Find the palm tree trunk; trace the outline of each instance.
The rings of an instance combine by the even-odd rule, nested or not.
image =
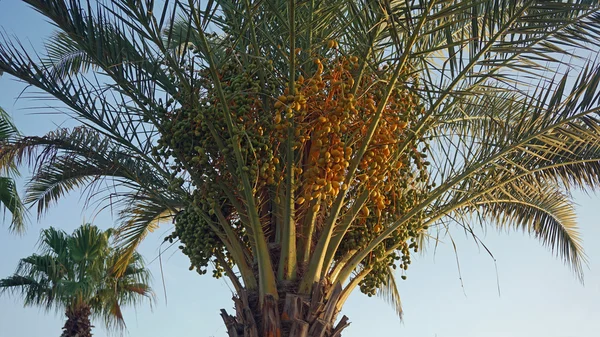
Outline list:
[[[60,337],[91,337],[92,335],[91,330],[92,326],[90,320],[91,311],[88,305],[84,305],[73,308],[68,308],[66,312],[67,320],[63,327],[63,331]]]
[[[265,299],[261,310],[259,305],[257,294],[249,293],[244,290],[233,298],[235,305],[236,315],[230,315],[222,308],[221,315],[225,323],[229,337],[340,337],[342,330],[350,324],[345,315],[335,325],[338,312],[335,304],[341,293],[341,288],[330,288],[328,292],[325,286],[316,285],[310,296],[299,295],[291,292],[281,293],[279,302],[270,296]]]

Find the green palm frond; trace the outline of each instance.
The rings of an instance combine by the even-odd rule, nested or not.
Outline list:
[[[99,199],[113,206],[120,204],[125,206],[120,215],[123,224],[117,233],[119,242],[131,253],[148,233],[152,231],[163,218],[171,218],[175,210],[182,207],[183,202],[180,196],[169,188],[169,179],[161,175],[145,160],[121,145],[95,131],[83,127],[70,130],[59,130],[42,137],[29,137],[23,138],[2,150],[2,154],[17,162],[25,161],[37,164],[34,169],[33,178],[27,187],[25,202],[31,204],[37,204],[38,214],[42,214],[51,204],[59,199],[66,193],[78,187],[85,187],[89,189],[89,196],[106,195],[103,190],[95,190],[95,185],[99,186],[107,179],[111,179],[112,183],[108,195]],[[113,191],[117,184],[122,192]]]
[[[499,183],[510,178],[491,174],[483,177],[479,188],[473,186],[473,195],[478,195],[478,191],[486,191],[478,196],[467,201],[453,200],[455,206],[464,205],[454,211],[453,215],[460,219],[471,216],[473,210],[483,219],[502,229],[516,228],[535,236],[572,267],[578,276],[582,276],[582,264],[586,261],[577,227],[576,216],[572,201],[568,196],[559,190],[557,186],[531,177],[521,179],[505,184]],[[484,180],[492,180],[494,183],[489,183]]]
[[[7,177],[0,177],[0,202],[12,216],[10,229],[17,232],[21,232],[24,230],[26,215],[26,210],[19,196],[14,180]]]
[[[585,188],[595,188],[599,184],[600,154],[599,122],[593,115],[598,98],[597,94],[592,95],[587,83],[598,81],[598,71],[583,72],[569,93],[565,91],[566,76],[555,85],[550,85],[536,93],[542,101],[518,94],[501,92],[495,97],[493,93],[479,97],[470,103],[462,105],[457,114],[447,119],[441,130],[455,131],[455,136],[440,137],[440,147],[445,146],[446,152],[432,153],[439,179],[447,181],[458,176],[461,182],[437,199],[450,207],[471,206],[476,202],[491,208],[484,212],[486,216],[491,216],[495,225],[520,227],[533,234],[551,247],[580,274],[583,255],[576,228],[571,201],[557,189],[574,187]],[[444,214],[444,206],[434,207],[430,210]],[[467,207],[466,211],[477,209]]]
[[[109,241],[112,231],[103,232],[98,230],[97,227],[86,224],[77,228],[70,237],[68,242],[70,255],[74,262],[79,263],[85,262],[91,256],[98,257],[97,261],[102,261],[110,251],[109,245]]]
[[[148,161],[109,138],[104,137],[99,133],[84,127],[71,130],[63,129],[52,132],[43,137],[26,137],[7,145],[1,150],[0,157],[7,157],[18,163],[23,161],[37,164],[34,168],[33,177],[26,190],[25,203],[37,203],[38,214],[42,214],[51,204],[59,199],[66,193],[78,187],[94,185],[98,185],[105,179],[109,178],[122,187],[134,190],[143,189],[165,198],[170,194],[167,192],[168,180],[159,174]],[[90,191],[94,190],[93,186]]]
[[[139,253],[127,254],[127,252],[120,249],[114,251],[109,257],[107,261],[107,265],[109,272],[109,277],[106,281],[105,287],[99,290],[96,297],[92,301],[92,307],[97,307],[101,309],[97,311],[98,316],[104,319],[106,326],[113,327],[119,329],[125,329],[126,327],[121,310],[122,306],[136,306],[142,303],[143,300],[147,299],[154,300],[154,295],[148,284],[150,283],[150,275],[148,271],[145,267],[143,259]],[[123,261],[123,253],[128,255],[126,267],[121,272],[119,264]]]
[[[67,266],[65,266],[65,259],[57,259],[57,257],[52,255],[37,255],[35,254],[28,257],[21,259],[17,268],[16,274],[26,274],[36,279],[41,280],[42,278],[46,278],[52,282],[55,283],[68,273]]]
[[[180,17],[175,21],[169,25],[168,29],[163,32],[162,36],[162,40],[165,47],[166,48],[174,53],[174,57],[184,60],[187,53],[193,51],[197,53],[200,51],[202,40],[197,30],[193,29],[192,23],[184,18]],[[217,35],[211,35],[209,38],[209,43],[216,59],[223,63],[228,58],[226,50],[225,50],[223,38]]]
[[[26,210],[19,196],[15,182],[11,177],[17,174],[16,166],[12,161],[0,159],[0,170],[9,175],[0,177],[0,203],[12,216],[10,230],[17,232],[24,232],[26,217]],[[0,107],[0,147],[4,146],[5,143],[15,139],[19,134],[7,113]]]
[[[45,308],[47,310],[51,310],[53,303],[53,299],[51,295],[52,291],[48,287],[48,285],[37,281],[30,277],[15,275],[0,280],[0,293],[10,292],[15,295],[18,295],[24,298],[24,302],[25,306],[37,306]]]
[[[13,138],[18,135],[18,131],[14,125],[10,117],[6,111],[0,108],[0,141],[4,142]]]
[[[46,254],[56,254],[57,257],[62,258],[68,253],[68,234],[62,230],[52,227],[50,227],[41,231],[41,235],[40,242],[39,246],[40,250]]]
[[[383,299],[393,307],[400,320],[402,320],[403,312],[401,299],[395,275],[396,271],[392,267],[388,267],[385,276],[385,281],[380,289],[378,290],[377,295]]]
[[[512,2],[490,1],[475,2],[465,1],[455,1],[445,4],[443,12],[429,20],[421,39],[418,52],[424,61],[427,72],[439,72],[449,77],[434,76],[441,84],[445,83],[453,87],[465,87],[484,79],[491,79],[521,81],[515,74],[534,73],[539,77],[552,63],[556,66],[563,63],[562,58],[576,57],[572,52],[573,43],[581,48],[591,50],[598,32],[594,27],[598,26],[599,20],[596,10],[581,2],[516,1]],[[580,34],[586,28],[589,34]],[[446,60],[440,64],[436,59]],[[498,73],[498,66],[504,69]]]
[[[49,76],[57,78],[64,78],[70,75],[81,73],[86,73],[88,70],[98,68],[90,56],[83,50],[64,32],[57,32],[50,37],[50,41],[46,44],[47,58],[41,61],[50,72]]]
[[[183,204],[166,204],[161,200],[157,200],[145,195],[138,195],[133,198],[128,206],[120,212],[120,219],[121,223],[116,232],[116,239],[122,249],[121,259],[115,264],[119,272],[123,272],[123,268],[127,266],[130,258],[144,238],[150,233],[156,230],[162,222],[171,221]]]

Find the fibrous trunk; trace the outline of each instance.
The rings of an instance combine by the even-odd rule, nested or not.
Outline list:
[[[89,307],[84,305],[73,308],[68,308],[66,312],[67,320],[63,327],[63,331],[60,337],[91,337],[92,335],[91,330],[93,326],[91,325],[90,318],[91,311]]]
[[[234,298],[236,314],[231,316],[222,308],[221,315],[225,323],[229,337],[340,337],[343,329],[349,325],[348,319],[345,315],[335,324],[338,311],[336,303],[341,293],[341,287],[329,287],[318,284],[314,288],[310,296],[287,292],[280,293],[280,299],[276,300],[268,295],[260,306],[257,293],[243,291]]]

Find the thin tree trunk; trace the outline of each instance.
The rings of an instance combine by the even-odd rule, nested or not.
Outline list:
[[[63,327],[63,331],[60,337],[91,337],[92,335],[91,331],[92,327],[90,320],[91,311],[88,306],[83,305],[75,308],[68,308],[66,312],[67,320]]]
[[[297,295],[292,292],[280,293],[280,300],[276,301],[271,297],[265,298],[262,310],[259,306],[257,295],[243,291],[234,298],[236,314],[231,316],[222,308],[221,315],[227,328],[228,337],[340,337],[342,330],[350,324],[347,317],[343,316],[336,324],[337,310],[336,303],[341,293],[341,287],[325,287],[321,285],[315,285],[312,294],[308,296]]]

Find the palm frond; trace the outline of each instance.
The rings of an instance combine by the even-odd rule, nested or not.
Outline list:
[[[600,156],[599,120],[593,117],[598,95],[588,84],[598,80],[598,70],[583,72],[568,93],[566,89],[567,75],[555,83],[551,83],[529,96],[504,92],[472,97],[470,103],[460,104],[456,114],[448,118],[438,130],[440,139],[439,147],[446,150],[433,154],[439,180],[446,181],[459,176],[462,182],[437,199],[445,206],[434,206],[430,209],[445,215],[444,207],[457,207],[464,204],[466,213],[478,209],[473,203],[490,208],[482,213],[497,226],[522,228],[540,239],[567,262],[580,275],[584,256],[577,231],[572,201],[558,189],[583,188],[595,188],[599,184]]]
[[[18,174],[15,163],[9,160],[0,160],[0,170],[6,172],[7,176],[0,177],[0,202],[5,210],[11,213],[12,217],[9,229],[16,232],[23,232],[25,227],[26,214],[26,210],[19,196],[15,182],[11,177]],[[13,140],[19,135],[18,131],[5,111],[0,107],[0,145]]]
[[[382,285],[377,292],[377,295],[383,299],[392,306],[398,316],[399,319],[402,320],[403,312],[401,299],[397,284],[396,282],[395,271],[392,267],[388,267],[385,274],[385,281]]]
[[[50,41],[46,43],[47,57],[42,59],[42,63],[46,69],[50,72],[49,76],[55,78],[64,78],[70,75],[81,73],[85,73],[89,70],[98,68],[88,53],[81,49],[74,40],[69,37],[65,32],[56,32],[50,37]]]
[[[184,205],[166,205],[146,195],[139,195],[132,199],[130,205],[120,212],[121,223],[116,231],[116,239],[122,250],[122,254],[120,259],[115,265],[119,272],[125,272],[124,268],[129,265],[129,260],[133,255],[138,246],[148,234],[152,232],[158,228],[161,222],[168,221],[172,221],[177,211]]]
[[[5,141],[12,139],[19,134],[10,117],[6,111],[0,108],[0,141],[4,142]]]
[[[45,254],[53,254],[62,259],[68,252],[68,234],[62,230],[52,227],[50,227],[41,231],[39,247],[41,251]]]
[[[10,230],[17,232],[23,232],[25,227],[26,210],[19,196],[14,180],[7,177],[0,177],[0,202],[11,215],[12,216]]]
[[[96,295],[92,300],[92,307],[97,308],[96,315],[104,320],[107,327],[122,330],[126,328],[125,322],[121,309],[122,306],[136,306],[140,304],[145,300],[150,300],[151,305],[154,299],[154,294],[149,286],[150,278],[150,273],[145,267],[143,259],[139,253],[135,252],[130,254],[120,249],[115,249],[106,261],[106,265],[108,272],[108,277],[102,288],[97,291]],[[128,261],[125,267],[121,272],[119,263],[124,260]],[[128,257],[123,259],[124,254]]]
[[[18,295],[24,298],[24,306],[39,306],[49,310],[52,308],[53,303],[53,299],[51,295],[51,291],[46,284],[37,281],[30,277],[15,275],[0,280],[0,293],[11,292],[15,295]]]
[[[465,205],[453,211],[456,216],[463,218],[475,211],[480,217],[501,229],[521,229],[525,232],[534,236],[572,267],[578,276],[582,278],[582,265],[586,260],[577,226],[576,215],[572,200],[552,183],[548,184],[541,180],[529,178],[520,179],[505,185],[499,184],[504,178],[489,175],[483,179],[488,180],[492,179],[495,183],[487,184],[482,181],[480,185],[486,192],[466,202],[455,200],[455,205]],[[474,195],[477,195],[477,188],[473,185]],[[486,185],[498,187],[488,188],[482,186]]]
[[[25,161],[34,165],[34,172],[26,190],[25,203],[36,203],[40,215],[54,202],[61,198],[64,194],[79,187],[97,184],[106,178],[110,178],[122,187],[134,190],[143,189],[154,193],[162,198],[168,198],[168,178],[163,176],[146,160],[110,138],[104,137],[99,133],[84,127],[80,127],[72,130],[64,129],[52,132],[43,137],[26,137],[5,146],[0,152],[0,157],[7,158],[18,163]],[[114,202],[109,194],[108,201]]]

